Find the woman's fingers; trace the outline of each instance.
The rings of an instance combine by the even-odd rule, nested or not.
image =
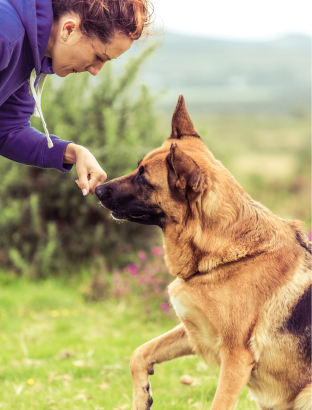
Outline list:
[[[76,153],[76,169],[78,176],[78,181],[76,181],[77,184],[82,191],[83,195],[87,195],[89,193],[93,195],[97,186],[101,184],[107,179],[107,175],[98,163],[94,156],[88,150],[81,146],[77,146]]]
[[[79,179],[75,181],[79,187],[81,189],[84,196],[88,194],[89,193],[92,195],[96,194],[95,193],[95,188],[99,185],[100,185],[106,180],[107,176],[105,172],[101,169],[102,170],[97,170],[93,172],[90,172],[86,169],[78,174]]]
[[[107,178],[107,174],[101,168],[91,173],[89,173],[89,181],[88,179],[89,186],[89,190],[90,194],[94,195],[95,193],[95,189],[97,186],[102,184]]]
[[[77,184],[82,191],[83,195],[86,196],[89,192],[89,187],[88,178],[86,172],[81,171],[83,172],[78,173],[78,178],[80,179],[76,180],[76,182]]]

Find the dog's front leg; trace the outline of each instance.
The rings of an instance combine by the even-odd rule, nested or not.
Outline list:
[[[154,374],[154,364],[158,364],[182,356],[193,354],[184,326],[181,323],[179,326],[161,336],[158,337],[146,343],[135,350],[130,363],[130,367],[133,383],[133,403],[132,410],[149,410],[153,402],[150,387],[148,376]]]
[[[217,390],[212,405],[211,410],[234,410],[241,391],[248,381],[252,369],[255,364],[255,360],[251,352],[243,347],[242,348],[226,349],[222,348],[220,352],[221,360],[221,364],[220,373]]]

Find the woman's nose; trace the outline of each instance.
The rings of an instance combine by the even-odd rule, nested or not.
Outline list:
[[[100,72],[103,67],[105,63],[106,62],[98,62],[98,63],[90,65],[91,66],[86,67],[86,69],[91,75],[95,76]]]

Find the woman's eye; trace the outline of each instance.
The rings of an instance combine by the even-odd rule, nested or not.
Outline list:
[[[96,60],[99,61],[103,62],[103,61],[100,56],[96,55]]]

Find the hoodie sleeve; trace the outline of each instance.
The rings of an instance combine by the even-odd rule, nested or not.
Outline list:
[[[17,162],[42,168],[54,168],[63,172],[68,172],[72,169],[73,165],[63,163],[64,152],[70,141],[64,141],[53,135],[50,135],[54,145],[50,150],[48,147],[45,135],[30,126],[30,118],[34,111],[35,101],[28,93],[28,84],[27,82],[21,87],[0,106],[0,155]]]
[[[10,54],[10,48],[7,42],[4,37],[0,34],[0,57],[1,55],[0,62],[0,71],[4,69],[8,66],[10,59],[11,55]]]

